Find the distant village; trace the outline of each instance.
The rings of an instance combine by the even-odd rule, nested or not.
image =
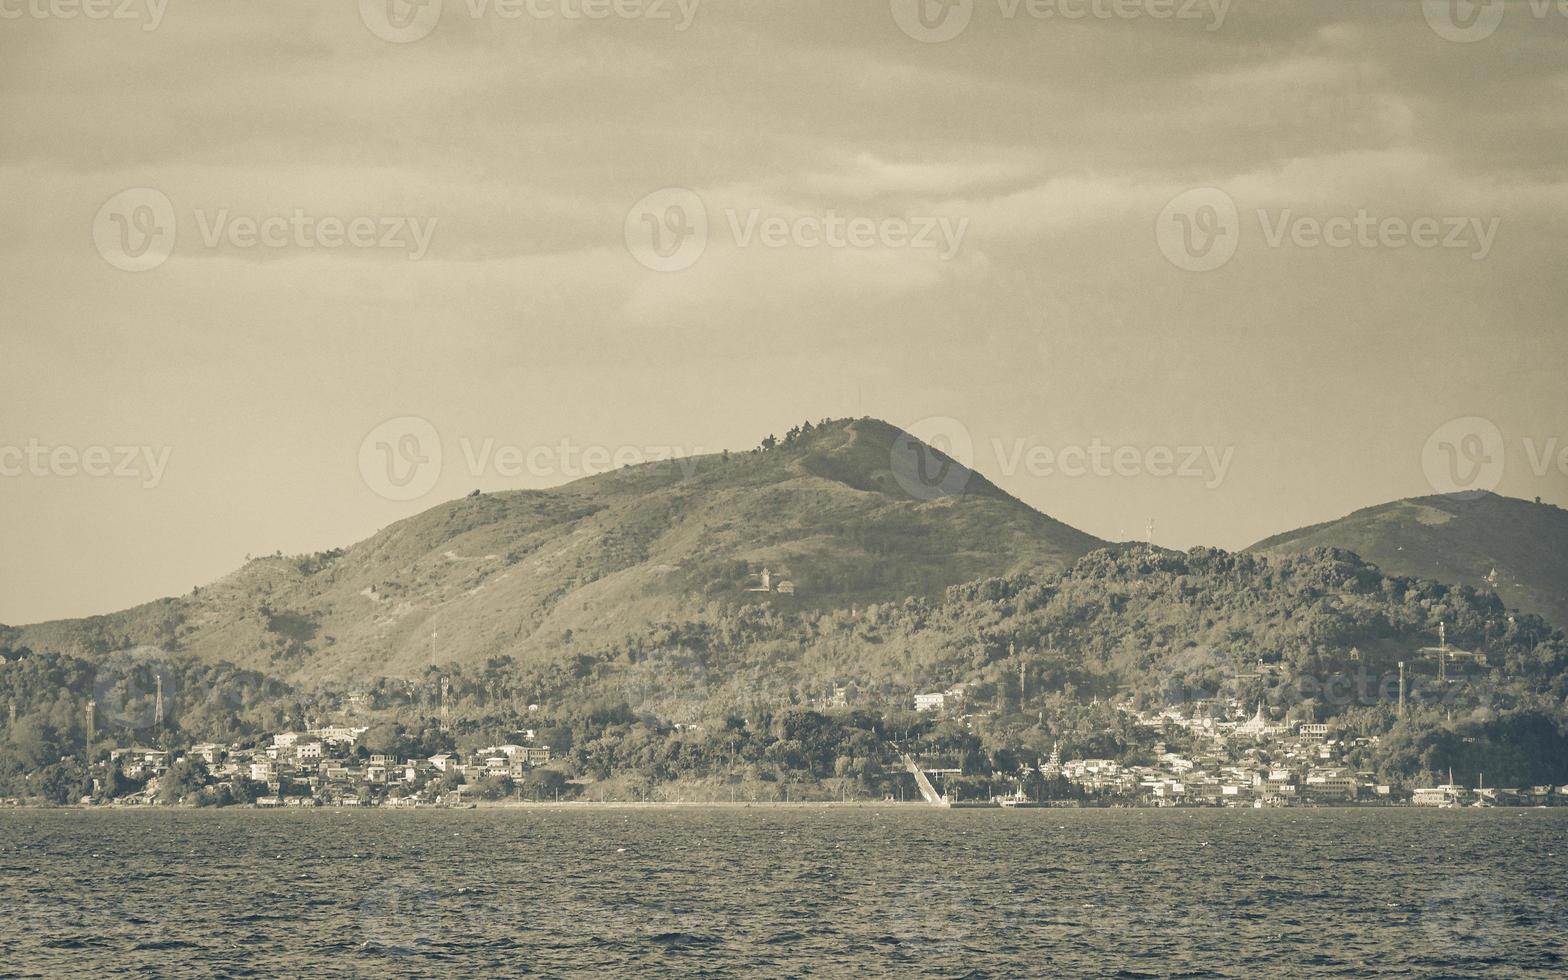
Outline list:
[[[267,745],[244,747],[214,743],[197,744],[181,754],[145,747],[117,748],[109,753],[110,774],[137,788],[112,800],[117,805],[150,805],[169,801],[163,782],[172,778],[190,779],[192,772],[200,785],[181,788],[197,791],[223,791],[223,802],[250,803],[259,807],[306,806],[460,806],[475,798],[507,795],[534,770],[551,762],[550,747],[534,743],[535,731],[516,732],[520,742],[491,746],[466,754],[444,753],[421,759],[401,759],[388,755],[363,753],[357,744],[368,728],[332,726],[274,734]],[[93,776],[94,799],[110,795],[105,777]]]
[[[1059,749],[1016,772],[990,773],[987,785],[1013,787],[1011,791],[972,799],[945,789],[963,776],[955,760],[911,746],[895,746],[926,803],[944,807],[1136,806],[1242,807],[1261,808],[1311,805],[1524,806],[1568,805],[1568,786],[1462,787],[1452,780],[1402,793],[1349,764],[1354,751],[1377,743],[1377,738],[1338,739],[1325,724],[1287,724],[1271,720],[1261,704],[1250,715],[1233,698],[1140,712],[1129,703],[1116,706],[1155,739],[1153,764],[1137,765],[1106,758],[1063,758]],[[263,807],[469,807],[476,801],[515,797],[532,774],[552,776],[550,795],[533,794],[534,800],[558,799],[574,789],[560,772],[547,768],[552,753],[531,728],[514,732],[515,740],[468,752],[409,759],[367,752],[360,743],[368,727],[326,726],[281,732],[241,744],[202,743],[174,752],[148,747],[115,748],[93,774],[93,793],[81,801],[123,806],[162,805],[177,801]],[[914,711],[961,724],[974,723],[967,684],[913,696]],[[820,707],[844,707],[848,693],[839,687]],[[1166,737],[1190,747],[1185,751],[1167,751]]]
[[[1047,758],[1019,773],[995,773],[993,779],[1014,781],[1015,792],[982,800],[949,800],[940,790],[943,780],[960,774],[950,760],[913,753],[906,757],[928,803],[960,806],[1103,805],[1273,807],[1300,805],[1409,805],[1439,807],[1540,806],[1568,805],[1568,786],[1468,787],[1455,784],[1451,774],[1444,783],[1403,793],[1377,781],[1373,772],[1353,769],[1348,758],[1354,750],[1378,744],[1378,737],[1334,739],[1327,724],[1288,724],[1270,720],[1260,703],[1248,717],[1245,706],[1233,699],[1217,699],[1152,711],[1138,711],[1129,703],[1116,706],[1154,736],[1181,735],[1183,743],[1200,747],[1186,752],[1167,751],[1166,742],[1156,741],[1152,765],[1132,765],[1105,758],[1063,759],[1058,748]],[[915,695],[914,710],[966,721],[967,687],[961,683],[945,690]],[[1038,781],[1065,783],[1070,790],[1067,800],[1037,800],[1027,787]]]

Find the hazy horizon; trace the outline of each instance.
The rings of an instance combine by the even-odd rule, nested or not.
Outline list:
[[[570,15],[580,2],[444,0],[389,25],[378,4],[167,7],[144,0],[105,20],[22,12],[0,24],[0,162],[14,191],[0,204],[10,276],[0,310],[1,622],[12,625],[113,611],[218,579],[251,555],[344,547],[395,521],[465,493],[559,486],[593,456],[747,449],[805,419],[869,416],[971,445],[974,468],[1033,508],[1104,540],[1141,539],[1151,518],[1158,545],[1234,548],[1383,502],[1472,486],[1568,506],[1568,331],[1562,330],[1568,16],[1511,3],[1497,23],[1443,24],[1430,4],[1180,2],[1181,16],[1157,17],[1158,0],[1073,19],[997,0],[910,19],[913,1],[776,5],[755,0],[631,3],[601,20]],[[442,455],[426,486],[379,478],[377,468],[429,452],[432,433]],[[1099,474],[1062,463],[1097,446],[1124,459]]]

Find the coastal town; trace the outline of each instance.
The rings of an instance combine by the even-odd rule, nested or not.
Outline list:
[[[544,769],[551,759],[549,746],[536,744],[534,730],[518,731],[520,742],[495,745],[464,754],[454,752],[413,759],[366,751],[360,743],[369,727],[329,726],[275,734],[263,744],[199,743],[180,753],[145,746],[111,749],[103,776],[93,776],[94,794],[82,802],[105,799],[120,805],[152,805],[179,801],[211,805],[248,804],[258,807],[305,806],[373,806],[466,805],[473,799],[497,799],[512,795],[538,773],[560,774]],[[115,796],[110,787],[120,787],[124,792]],[[559,792],[551,780],[541,782]]]
[[[1148,710],[1121,703],[1115,710],[1147,735],[1151,749],[1139,758],[1064,758],[1058,742],[1048,756],[985,771],[919,739],[887,746],[902,764],[913,788],[858,802],[920,802],[939,807],[1152,806],[1273,808],[1293,806],[1404,805],[1439,807],[1568,806],[1568,785],[1463,786],[1448,777],[1406,789],[1377,780],[1375,771],[1357,767],[1358,758],[1378,744],[1378,737],[1348,737],[1327,724],[1293,723],[1274,718],[1262,703],[1251,710],[1232,698]],[[571,766],[541,741],[539,728],[519,728],[499,743],[419,757],[371,750],[365,738],[369,725],[337,724],[305,727],[232,743],[204,742],[177,749],[133,745],[109,749],[91,770],[91,791],[77,802],[84,805],[171,805],[281,807],[470,807],[481,803],[574,801],[590,779],[574,778]],[[967,731],[987,723],[987,713],[970,704],[968,684],[913,696],[914,716]],[[846,691],[839,689],[819,704],[824,710],[845,709]],[[810,791],[796,793],[797,803],[813,800]]]
[[[942,779],[959,776],[961,771],[938,759],[910,756],[909,761],[933,792],[923,792],[929,802],[940,805],[1017,807],[1064,804],[1101,805],[1268,807],[1303,805],[1407,805],[1441,807],[1542,806],[1568,805],[1568,785],[1536,785],[1525,787],[1465,787],[1454,782],[1451,772],[1442,783],[1403,790],[1378,780],[1374,771],[1356,768],[1357,756],[1379,744],[1378,736],[1342,737],[1327,723],[1292,723],[1271,719],[1261,703],[1247,716],[1245,706],[1235,699],[1206,699],[1187,705],[1140,711],[1125,703],[1116,708],[1157,739],[1147,764],[1104,758],[1063,759],[1058,746],[1048,758],[1020,773],[994,775],[1014,778],[1015,792],[982,800],[954,800],[939,792]],[[957,685],[947,690],[916,695],[915,710],[973,721],[965,712],[966,685]],[[1041,800],[1040,784],[1059,787],[1053,798]]]

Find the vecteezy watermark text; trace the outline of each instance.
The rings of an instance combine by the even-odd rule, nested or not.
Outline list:
[[[1030,476],[1046,478],[1056,476],[1079,478],[1087,476],[1133,478],[1143,476],[1162,478],[1202,479],[1205,489],[1215,489],[1222,484],[1233,461],[1235,448],[1196,445],[1139,447],[1129,445],[1111,446],[1096,437],[1086,446],[1055,447],[1029,444],[1025,439],[1014,439],[1009,445],[999,438],[991,440],[999,471],[1009,477],[1021,470]]]
[[[1351,214],[1302,214],[1291,208],[1260,208],[1254,212],[1263,242],[1268,248],[1405,249],[1458,251],[1475,261],[1483,261],[1491,254],[1501,222],[1501,217],[1378,214],[1364,207]],[[1159,249],[1172,264],[1185,271],[1208,272],[1223,266],[1234,256],[1242,240],[1242,216],[1233,198],[1221,188],[1201,187],[1182,192],[1170,200],[1156,218],[1155,237]]]
[[[720,227],[726,229],[735,248],[795,249],[935,251],[942,261],[949,261],[958,254],[968,230],[969,218],[944,215],[896,215],[879,217],[844,215],[833,209],[815,213],[769,213],[760,208],[730,208],[724,209]],[[710,242],[711,225],[707,205],[697,193],[684,188],[663,188],[644,197],[628,211],[623,230],[626,246],[637,262],[654,271],[671,272],[689,268],[702,258]]]
[[[1471,216],[1425,216],[1408,219],[1398,216],[1377,217],[1363,208],[1353,216],[1340,215],[1323,217],[1297,214],[1287,208],[1275,212],[1273,217],[1267,209],[1258,209],[1257,217],[1266,242],[1272,249],[1287,244],[1302,248],[1325,246],[1331,248],[1401,248],[1407,246],[1423,249],[1465,249],[1475,261],[1484,260],[1490,253],[1501,219],[1495,216],[1488,219]]]
[[[168,5],[168,0],[0,0],[0,20],[70,20],[81,19],[97,21],[140,21],[144,32],[156,31],[161,24]]]
[[[1191,444],[1138,446],[1109,444],[1097,436],[1085,444],[1049,445],[1023,438],[989,440],[995,463],[980,468],[1010,478],[1020,473],[1035,478],[1147,478],[1201,480],[1205,489],[1216,489],[1223,483],[1234,460],[1235,447]],[[963,493],[975,464],[975,442],[966,425],[951,417],[937,416],[921,419],[900,432],[890,447],[890,469],[902,487],[914,497],[926,500]]]
[[[1495,685],[1485,673],[1464,673],[1451,669],[1439,678],[1435,664],[1425,662],[1418,670],[1414,664],[1402,676],[1399,670],[1373,671],[1359,663],[1350,668],[1320,673],[1297,673],[1279,664],[1260,664],[1242,671],[1227,663],[1215,665],[1215,671],[1190,677],[1172,673],[1162,685],[1161,694],[1167,704],[1203,702],[1218,697],[1238,697],[1244,694],[1275,707],[1288,707],[1308,700],[1334,707],[1400,705],[1402,697],[1406,707],[1451,708],[1474,704],[1491,704],[1496,694]]]
[[[670,25],[674,32],[684,32],[692,25],[702,0],[463,0],[462,7],[452,6],[474,22],[491,18],[501,21],[598,21],[612,18]],[[443,0],[359,0],[361,20],[372,35],[393,43],[409,43],[428,37],[435,29],[447,8]]]
[[[1125,21],[1138,20],[1171,21],[1207,21],[1206,29],[1212,31],[1222,28],[1233,0],[995,0],[996,14],[1003,22],[1025,19],[1041,22]],[[909,37],[924,43],[939,43],[954,39],[967,29],[978,10],[986,6],[976,0],[889,0],[894,23]]]
[[[579,445],[566,438],[555,444],[525,446],[513,443],[500,443],[491,436],[478,440],[463,435],[458,442],[469,476],[492,474],[505,478],[536,477],[561,477],[573,479],[652,462],[675,462],[684,477],[690,479],[697,465],[696,455],[704,451],[698,446],[689,453],[680,446]]]
[[[119,445],[114,446],[96,445],[81,447],[64,445],[47,446],[34,439],[29,439],[26,445],[0,445],[0,477],[80,477],[115,479],[139,479],[143,488],[152,489],[160,484],[171,456],[171,447]]]
[[[439,219],[408,216],[361,216],[346,218],[331,215],[315,216],[297,207],[290,215],[232,215],[227,208],[212,212],[199,208],[194,212],[204,247],[215,249],[225,244],[234,248],[316,248],[335,249],[346,247],[361,249],[375,248],[407,251],[410,260],[422,259],[427,252]]]
[[[682,446],[580,444],[567,437],[553,444],[505,442],[492,436],[476,437],[465,435],[457,439],[458,456],[468,477],[574,479],[652,463],[674,465],[681,479],[690,480],[695,473],[704,450],[699,445],[689,450]],[[373,491],[388,499],[403,501],[420,498],[432,490],[442,474],[448,456],[438,431],[430,421],[412,415],[387,420],[370,431],[361,442],[358,457],[362,479]]]
[[[205,249],[334,250],[342,249],[403,251],[409,260],[421,260],[429,250],[439,218],[404,215],[320,215],[296,207],[288,214],[236,214],[228,208],[197,208],[191,213]],[[92,240],[103,259],[122,271],[141,272],[159,267],[173,254],[178,238],[179,220],[171,198],[154,188],[140,187],[120,191],[101,206],[92,223]]]

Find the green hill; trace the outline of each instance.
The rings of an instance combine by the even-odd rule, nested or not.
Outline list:
[[[1248,551],[1266,554],[1298,554],[1325,547],[1352,551],[1392,575],[1418,577],[1496,592],[1508,606],[1536,613],[1560,627],[1568,623],[1568,511],[1554,506],[1489,494],[1418,497],[1363,509],[1342,518],[1274,536],[1252,546]]]

